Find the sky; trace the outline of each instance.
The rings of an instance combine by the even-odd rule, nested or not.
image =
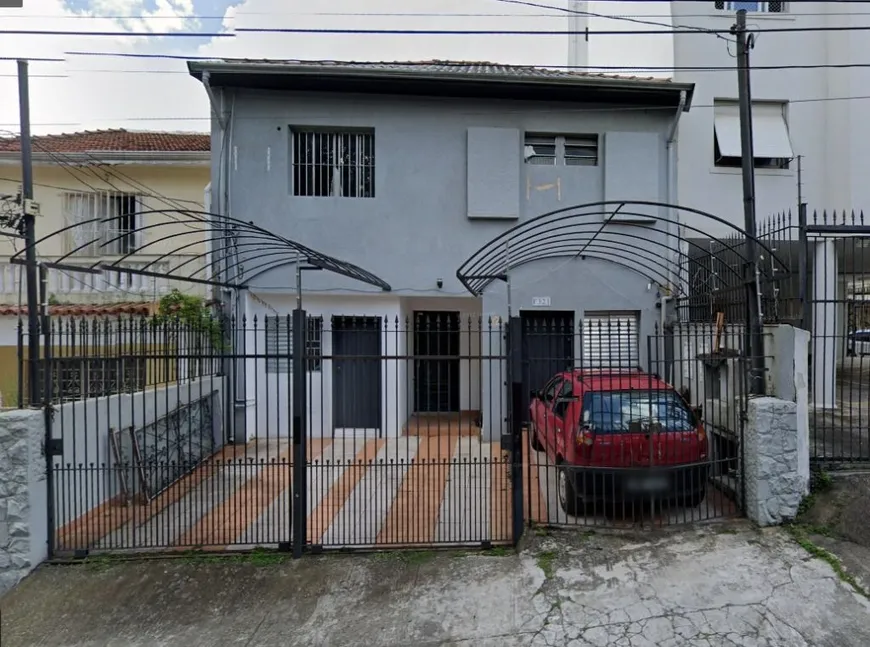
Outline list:
[[[167,32],[226,34],[233,37],[105,37],[78,35],[0,35],[0,135],[19,132],[18,96],[15,57],[60,58],[62,62],[33,61],[29,64],[31,121],[33,134],[80,131],[87,129],[122,127],[135,130],[208,131],[209,109],[203,86],[187,75],[185,60],[93,56],[98,53],[225,57],[395,61],[432,59],[469,60],[545,66],[567,65],[568,36],[452,36],[281,34],[235,33],[237,27],[417,29],[513,29],[568,30],[565,14],[498,0],[334,0],[326,4],[310,0],[24,0],[24,9],[0,9],[0,30]],[[544,4],[566,7],[569,0],[550,0]]]

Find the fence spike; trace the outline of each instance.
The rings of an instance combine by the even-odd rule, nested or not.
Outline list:
[[[860,212],[859,216],[860,218],[860,223],[863,227],[864,223],[864,217],[863,208]]]

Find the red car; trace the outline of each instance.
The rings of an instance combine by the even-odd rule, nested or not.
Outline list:
[[[568,515],[575,515],[585,504],[599,501],[629,501],[641,499],[673,499],[689,507],[696,507],[705,497],[708,468],[708,440],[699,415],[673,387],[654,376],[638,370],[602,370],[578,369],[557,374],[540,390],[532,393],[530,409],[532,427],[530,434],[532,448],[537,451],[545,451],[551,462],[558,466],[558,493],[561,506]]]

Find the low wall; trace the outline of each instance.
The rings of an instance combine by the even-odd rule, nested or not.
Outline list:
[[[47,509],[46,464],[43,450],[44,438],[44,413],[40,410],[14,410],[0,413],[0,597],[9,590],[47,557]]]
[[[185,382],[153,387],[139,392],[87,399],[63,404],[55,409],[51,437],[62,440],[63,454],[53,458],[55,469],[54,507],[56,527],[60,528],[105,502],[127,492],[140,492],[144,480],[150,489],[162,485],[168,465],[173,462],[163,456],[172,439],[167,438],[172,431],[167,425],[152,424],[185,405],[210,396],[211,434],[212,447],[217,448],[223,445],[223,378],[210,376]],[[155,463],[154,468],[143,472],[132,468],[118,469],[136,452],[140,452],[145,443],[147,459]]]

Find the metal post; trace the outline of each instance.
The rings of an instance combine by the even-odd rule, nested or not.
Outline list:
[[[805,330],[811,330],[812,312],[811,292],[809,286],[809,270],[808,265],[809,261],[807,231],[807,203],[800,203],[798,213],[798,239],[799,248],[798,252],[799,272],[799,293],[801,304],[801,327]]]
[[[520,317],[510,317],[508,321],[507,342],[508,360],[507,364],[508,404],[509,416],[507,434],[503,434],[501,446],[510,452],[510,468],[512,492],[512,544],[517,546],[522,536],[525,522],[524,518],[523,483],[523,453],[527,450],[522,439],[522,421],[524,413],[522,409],[522,330]]]
[[[293,557],[297,558],[302,556],[307,536],[306,519],[307,504],[306,425],[307,416],[306,407],[306,392],[305,349],[307,314],[300,306],[293,310],[292,389],[293,474],[293,508],[292,513]]]
[[[764,351],[759,288],[758,283],[758,260],[756,244],[757,233],[755,208],[754,150],[753,143],[749,49],[752,45],[751,37],[747,38],[746,27],[746,11],[741,9],[737,14],[737,23],[732,29],[737,41],[737,62],[742,164],[744,215],[746,238],[747,261],[745,271],[745,278],[747,309],[747,337],[751,363],[750,393],[758,395],[764,394]]]
[[[49,558],[53,557],[55,550],[55,515],[54,510],[53,463],[55,455],[62,455],[62,445],[57,448],[53,438],[53,419],[54,411],[51,405],[53,385],[53,374],[51,344],[51,333],[48,289],[48,269],[44,266],[39,266],[39,272],[41,301],[42,329],[44,341],[43,378],[44,448],[46,472],[46,490],[47,554]]]
[[[21,202],[25,243],[28,322],[28,342],[29,402],[31,406],[41,401],[38,372],[40,347],[39,340],[38,311],[39,307],[36,251],[35,242],[35,219],[31,205],[33,196],[32,146],[30,128],[29,93],[28,64],[26,60],[17,60],[18,76],[20,119],[20,138],[22,177],[22,191]]]

